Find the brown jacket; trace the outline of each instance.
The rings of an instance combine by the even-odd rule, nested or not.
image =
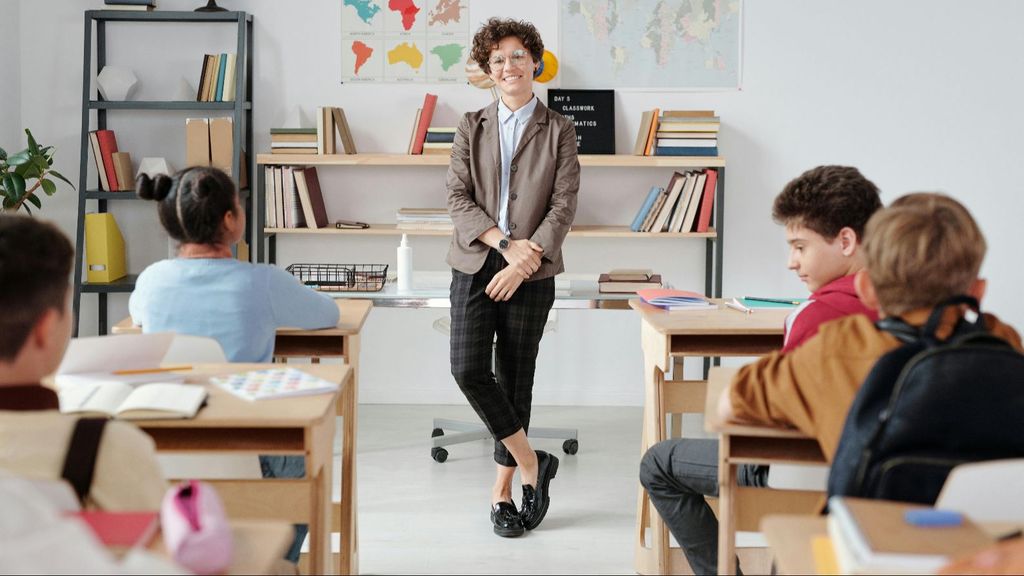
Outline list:
[[[538,102],[531,118],[525,127],[512,159],[509,189],[509,230],[511,239],[530,239],[544,248],[541,267],[530,279],[537,280],[553,276],[564,271],[561,247],[575,216],[579,178],[575,127],[572,122]],[[474,274],[483,266],[489,247],[476,238],[498,223],[501,164],[497,102],[477,111],[463,115],[457,130],[447,177],[447,205],[455,227],[447,263],[463,273]]]
[[[831,462],[836,451],[848,411],[859,388],[878,359],[886,353],[900,346],[900,342],[891,334],[880,331],[867,316],[857,314],[822,324],[816,335],[795,350],[786,354],[776,352],[742,368],[731,383],[730,398],[735,420],[782,426],[793,426],[808,435],[816,438],[826,459]],[[985,314],[985,324],[993,334],[1006,340],[1018,350],[1023,351],[1020,336],[1012,327],[1002,323],[993,315]],[[903,315],[907,322],[916,325],[924,324],[928,310],[914,315]],[[952,328],[956,315],[951,313],[937,335],[943,337]]]

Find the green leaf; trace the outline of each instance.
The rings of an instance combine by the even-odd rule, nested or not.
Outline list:
[[[44,156],[36,156],[33,160],[34,165],[37,167],[41,174],[49,168],[49,163]]]
[[[29,205],[23,203],[22,206],[29,215],[32,215],[32,211]]]
[[[7,157],[7,151],[2,148],[0,148],[0,160],[6,161]]]
[[[35,194],[31,194],[33,195],[28,196],[27,201],[32,204],[37,208],[41,209],[41,200]]]
[[[13,166],[17,166],[26,163],[30,160],[31,156],[29,151],[25,150],[16,154],[12,156],[8,157],[7,161],[9,165]]]
[[[13,199],[9,197],[4,197],[3,203],[3,207],[6,209],[12,208],[15,204],[17,202]]]
[[[36,141],[32,135],[29,129],[24,129],[27,135],[29,147],[28,150],[32,155],[39,155],[39,147]]]
[[[54,182],[50,180],[46,179],[42,179],[40,182],[43,190],[48,196],[52,196],[56,191],[56,186]]]
[[[7,196],[15,201],[20,200],[25,193],[25,179],[18,174],[14,173],[10,173],[3,176],[4,186],[7,191]]]
[[[54,170],[50,170],[49,175],[56,177],[63,181],[69,185],[74,189],[74,185],[65,177],[58,172]]]

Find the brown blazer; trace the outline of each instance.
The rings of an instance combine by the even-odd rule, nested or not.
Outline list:
[[[574,123],[538,102],[530,121],[526,125],[512,159],[509,189],[509,229],[511,239],[530,239],[544,248],[541,267],[529,280],[537,280],[553,276],[564,271],[561,247],[575,216],[579,183],[579,167]],[[447,205],[455,227],[447,261],[454,269],[474,275],[483,266],[489,247],[477,239],[483,232],[498,224],[501,162],[497,106],[496,102],[478,111],[463,115],[457,130],[447,177]]]

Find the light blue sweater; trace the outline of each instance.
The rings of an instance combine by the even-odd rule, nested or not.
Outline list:
[[[304,286],[288,272],[268,265],[246,263],[227,258],[207,259],[178,259],[162,260],[146,268],[139,277],[130,299],[129,310],[134,323],[141,325],[145,333],[168,331],[215,338],[221,345],[231,362],[268,362],[272,360],[276,328],[284,326],[313,329],[335,326],[339,319],[339,311],[332,298]]]

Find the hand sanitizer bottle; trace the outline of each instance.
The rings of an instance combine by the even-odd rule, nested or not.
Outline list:
[[[413,283],[412,249],[408,244],[407,235],[403,233],[400,246],[397,249],[397,280],[398,292],[405,293],[412,291]]]

